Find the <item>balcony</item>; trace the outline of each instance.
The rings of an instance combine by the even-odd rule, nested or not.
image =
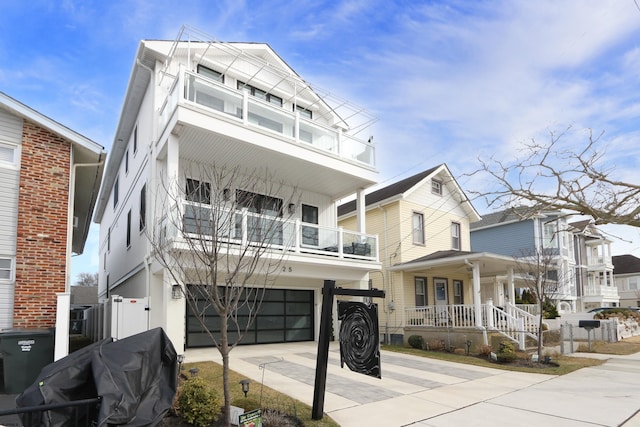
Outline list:
[[[297,254],[313,257],[322,257],[357,260],[378,263],[378,240],[377,236],[307,223],[298,220],[286,220],[278,217],[254,214],[246,210],[234,211],[183,202],[180,207],[181,211],[174,207],[169,215],[163,217],[158,224],[158,233],[163,242],[172,242],[175,246],[188,239],[195,238],[213,241],[214,229],[219,246],[231,249],[251,245],[264,245],[273,251],[284,251],[290,254]]]
[[[311,149],[371,168],[375,167],[375,145],[346,134],[339,129],[327,126],[319,122],[302,117],[298,112],[287,111],[283,107],[252,96],[246,90],[238,90],[180,67],[180,70],[169,89],[168,94],[160,109],[160,128],[164,129],[169,123],[178,106],[196,106],[208,115],[233,123],[243,128],[257,130],[284,141]]]
[[[584,289],[584,297],[595,297],[612,298],[614,299],[619,298],[618,289],[616,286],[604,286],[592,284],[588,284]]]

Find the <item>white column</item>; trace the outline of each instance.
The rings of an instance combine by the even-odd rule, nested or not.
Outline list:
[[[366,218],[365,220],[366,215],[365,196],[364,189],[358,189],[356,198],[357,220],[357,225],[359,233],[366,233]]]
[[[509,297],[509,302],[513,305],[515,306],[515,300],[516,302],[515,293],[515,283],[514,272],[513,267],[509,267],[508,271],[508,275]]]
[[[472,266],[473,288],[473,299],[474,305],[475,323],[477,327],[483,327],[482,319],[481,306],[480,283],[480,276],[479,265],[475,264],[469,264]]]

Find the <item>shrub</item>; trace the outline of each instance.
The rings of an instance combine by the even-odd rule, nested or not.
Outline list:
[[[444,349],[444,348],[443,344],[441,340],[430,340],[428,343],[427,349],[433,351],[440,351]]]
[[[500,344],[500,349],[496,352],[497,360],[500,362],[504,362],[506,363],[513,362],[517,357],[514,346],[510,341],[502,341]]]
[[[222,402],[215,389],[208,386],[203,378],[199,377],[194,377],[185,381],[178,391],[177,404],[178,413],[185,421],[198,427],[204,427],[209,425],[218,418]]]
[[[408,339],[408,344],[413,348],[420,349],[424,349],[424,340],[422,336],[418,335],[411,335]]]
[[[453,352],[456,354],[461,355],[466,355],[466,350],[462,348],[455,348]]]
[[[488,358],[490,355],[492,351],[492,347],[489,345],[482,345],[479,349],[479,353],[480,355]]]
[[[290,415],[274,409],[267,408],[262,411],[262,427],[298,427],[305,425],[295,417]]]

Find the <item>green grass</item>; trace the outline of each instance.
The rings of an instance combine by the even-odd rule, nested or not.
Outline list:
[[[558,363],[558,367],[550,364],[542,368],[533,367],[515,363],[510,364],[496,363],[474,355],[469,356],[439,351],[429,351],[416,349],[408,347],[385,345],[382,348],[390,351],[452,362],[519,372],[536,373],[555,375],[563,375],[585,367],[601,365],[605,361],[595,359],[579,357],[556,356],[552,357],[552,362]],[[527,356],[519,351],[518,355],[522,358]]]
[[[636,353],[640,351],[640,336],[634,336],[615,343],[610,343],[599,341],[593,341],[591,347],[591,352],[614,355],[627,355]],[[588,343],[581,342],[577,347],[577,351],[584,352],[589,352],[589,348]]]
[[[261,400],[263,408],[270,408],[279,410],[290,415],[296,416],[306,427],[339,427],[339,425],[329,417],[325,415],[322,420],[312,420],[312,408],[302,402],[259,383],[252,381],[250,385],[250,389],[247,397],[252,400],[259,401]],[[189,369],[196,367],[199,369],[198,376],[205,378],[209,384],[219,391],[221,398],[223,393],[222,366],[214,362],[184,363],[183,375],[189,376]],[[246,377],[232,370],[229,373],[229,380],[232,405],[234,401],[239,401],[244,398],[239,382]]]

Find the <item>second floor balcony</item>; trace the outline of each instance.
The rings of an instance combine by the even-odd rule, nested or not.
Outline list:
[[[188,239],[197,239],[205,241],[214,241],[224,252],[249,245],[266,247],[268,251],[284,252],[289,256],[297,255],[303,259],[304,257],[323,258],[328,262],[333,259],[351,260],[373,264],[378,263],[378,236],[345,230],[341,228],[324,226],[267,215],[254,214],[246,209],[233,211],[184,202],[179,206],[174,206],[168,215],[163,216],[158,224],[158,238],[167,243],[176,247]]]

